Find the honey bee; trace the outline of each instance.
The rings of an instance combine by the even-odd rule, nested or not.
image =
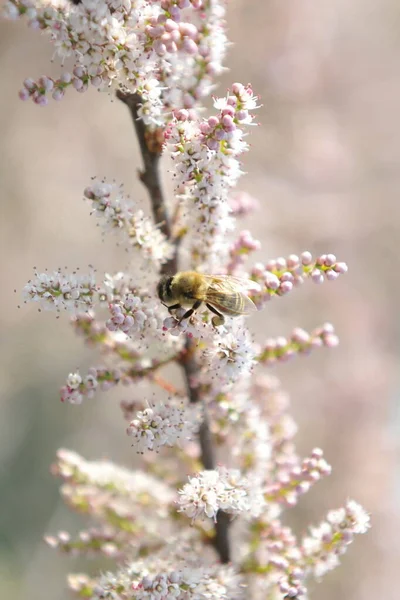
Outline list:
[[[215,328],[221,325],[225,322],[224,314],[233,317],[248,314],[257,310],[257,308],[250,298],[246,295],[245,290],[250,288],[259,289],[259,285],[253,282],[228,275],[206,275],[193,271],[179,272],[172,276],[163,276],[158,283],[157,289],[158,295],[163,305],[167,307],[169,312],[182,308],[189,308],[180,319],[179,322],[190,317],[204,303],[209,310],[215,314],[211,321]]]

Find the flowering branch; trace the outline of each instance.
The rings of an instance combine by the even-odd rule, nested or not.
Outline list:
[[[161,151],[161,146],[156,144],[158,132],[151,131],[138,117],[138,110],[141,100],[138,95],[125,95],[118,91],[117,95],[129,108],[135,128],[144,165],[144,170],[139,173],[140,179],[147,188],[150,198],[154,220],[168,239],[172,240],[172,230],[165,200],[162,189],[159,168],[159,163]],[[194,385],[193,380],[198,374],[198,369],[194,355],[194,347],[190,338],[186,337],[186,350],[179,362],[183,370],[189,401],[192,405],[202,403],[203,419],[199,428],[199,438],[202,463],[207,470],[215,470],[215,462],[212,438],[208,422],[206,405],[202,400],[198,388]],[[215,546],[222,563],[228,563],[230,559],[230,551],[228,537],[229,517],[220,509],[215,520]],[[161,273],[174,273],[178,270],[177,257],[176,251],[173,258],[162,266]]]
[[[348,267],[331,253],[314,258],[309,252],[256,264],[246,272],[247,259],[262,246],[247,229],[234,234],[236,220],[257,207],[255,199],[233,190],[242,174],[240,156],[250,148],[245,138],[260,102],[249,84],[234,83],[223,98],[213,98],[214,113],[203,117],[201,99],[210,94],[215,76],[221,72],[226,45],[224,0],[6,0],[0,12],[8,19],[26,18],[29,26],[44,33],[54,46],[53,54],[72,67],[57,77],[26,78],[19,97],[45,107],[50,96],[59,101],[69,88],[84,93],[90,86],[111,91],[129,108],[144,165],[138,175],[150,195],[152,219],[117,184],[95,179],[83,192],[104,231],[117,233],[132,255],[129,271],[104,276],[100,281],[94,275],[66,274],[62,271],[39,273],[24,288],[25,299],[51,310],[69,309],[74,313],[72,324],[89,346],[98,348],[104,360],[82,377],[78,371],[69,374],[60,398],[76,405],[99,389],[108,390],[120,383],[133,387],[140,381],[159,385],[169,396],[158,402],[134,393],[121,403],[132,447],[141,455],[147,470],[131,471],[105,461],[89,462],[74,453],[60,449],[52,472],[62,478],[61,494],[67,504],[93,522],[74,539],[63,531],[45,541],[66,554],[104,555],[116,559],[118,568],[93,579],[79,574],[69,578],[70,587],[79,597],[95,600],[153,600],[157,598],[238,600],[268,598],[299,598],[307,594],[307,577],[317,578],[335,566],[355,534],[366,532],[370,517],[356,502],[348,501],[342,509],[328,512],[327,519],[299,542],[290,529],[282,524],[281,513],[298,502],[298,498],[332,470],[318,448],[302,461],[293,443],[297,428],[288,410],[289,401],[276,379],[260,374],[260,367],[285,361],[292,356],[309,354],[315,347],[335,347],[339,341],[330,323],[309,333],[297,327],[288,338],[267,339],[261,347],[254,342],[244,316],[263,307],[270,298],[283,296],[308,279],[316,283],[336,280]],[[161,182],[160,159],[164,151],[173,162],[174,202],[168,205]],[[186,389],[181,391],[159,373],[168,364],[179,366]],[[236,565],[226,565],[231,559],[231,533],[238,544]],[[229,525],[233,517],[242,523],[233,531]],[[219,557],[206,550],[212,542]]]
[[[296,328],[292,333],[289,340],[282,336],[275,338],[268,339],[263,345],[260,353],[255,359],[261,364],[272,365],[278,362],[284,362],[296,355],[307,355],[315,348],[324,346],[330,348],[336,347],[339,341],[331,324],[327,323],[321,327],[315,329],[310,334],[300,328]]]

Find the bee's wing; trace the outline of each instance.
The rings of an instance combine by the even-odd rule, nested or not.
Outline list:
[[[256,282],[252,280],[247,278],[234,276],[230,275],[203,275],[203,278],[207,281],[209,285],[215,288],[221,288],[221,290],[226,291],[230,290],[233,291],[261,291],[261,286]]]
[[[207,276],[206,278],[209,284],[206,295],[206,301],[225,314],[233,316],[241,315],[245,315],[251,312],[257,311],[257,308],[247,295],[242,291],[246,286],[247,280],[229,276]]]

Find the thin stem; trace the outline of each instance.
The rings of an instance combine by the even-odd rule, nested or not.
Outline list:
[[[171,223],[162,189],[159,167],[161,152],[161,143],[157,147],[156,132],[149,132],[142,120],[138,119],[138,109],[142,103],[139,94],[125,94],[117,91],[117,97],[125,103],[129,109],[135,128],[145,169],[139,172],[140,179],[146,187],[149,193],[154,220],[166,237],[171,241],[173,237]],[[185,350],[178,362],[182,367],[190,403],[202,403],[203,411],[203,419],[199,432],[199,439],[202,462],[206,470],[213,470],[215,466],[214,451],[206,407],[199,390],[194,381],[198,371],[198,366],[195,359],[193,342],[187,337]],[[230,562],[229,527],[229,516],[220,510],[217,515],[214,544],[222,563]],[[161,268],[162,274],[170,272],[174,273],[178,270],[177,243],[175,243],[175,253],[173,258]]]
[[[117,97],[126,104],[129,109],[135,129],[144,165],[144,169],[139,171],[139,178],[147,189],[151,200],[151,204],[155,222],[159,227],[161,232],[171,241],[173,237],[171,223],[163,193],[159,168],[159,163],[161,155],[162,145],[159,140],[160,130],[149,132],[143,121],[138,115],[138,109],[142,103],[140,95],[136,94],[126,94],[117,90]],[[175,248],[174,256],[166,263],[162,266],[161,270],[162,274],[167,273],[175,273],[177,270],[177,253]]]

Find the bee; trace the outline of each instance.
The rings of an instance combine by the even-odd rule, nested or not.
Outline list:
[[[250,314],[258,309],[245,292],[246,288],[260,289],[257,283],[227,275],[207,275],[192,271],[179,272],[172,276],[165,275],[160,280],[157,287],[158,296],[162,304],[167,307],[169,312],[182,308],[189,308],[180,319],[179,322],[190,317],[204,303],[209,310],[215,314],[211,321],[215,328],[225,323],[224,314],[232,317]]]

